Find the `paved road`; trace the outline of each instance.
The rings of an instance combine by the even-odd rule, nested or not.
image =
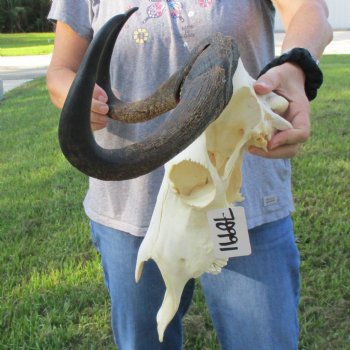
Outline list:
[[[0,100],[2,95],[2,94],[36,77],[45,75],[52,55],[43,55],[41,56],[8,57],[0,57]],[[325,49],[325,54],[350,54],[350,31],[340,31],[338,32],[334,32],[334,41]],[[281,45],[284,37],[284,33],[275,33],[276,55],[280,55]]]

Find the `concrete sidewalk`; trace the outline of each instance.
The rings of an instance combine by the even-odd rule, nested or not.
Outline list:
[[[47,71],[48,66],[51,59],[51,53],[50,55],[28,56],[14,56],[12,57],[0,56],[0,100],[2,95],[1,92],[5,93],[19,86],[28,81],[40,76],[45,76]]]
[[[30,80],[40,76],[45,76],[51,57],[51,55],[43,55],[39,56],[24,56],[8,57],[0,56],[0,100],[2,95],[2,94]],[[327,47],[324,54],[350,54],[350,31],[338,31],[334,33],[334,39]],[[283,33],[275,33],[275,51],[276,55],[280,55],[282,42],[285,34]]]

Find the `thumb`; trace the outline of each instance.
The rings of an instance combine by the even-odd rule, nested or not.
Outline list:
[[[269,93],[277,89],[278,85],[278,82],[276,78],[276,75],[271,74],[270,71],[269,71],[264,74],[260,76],[254,84],[254,88],[256,93],[260,95],[264,95]]]

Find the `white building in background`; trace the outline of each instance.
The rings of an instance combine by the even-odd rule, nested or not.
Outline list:
[[[346,30],[350,30],[350,0],[326,0],[329,10],[329,21],[334,31],[341,30],[339,31]],[[277,16],[276,20],[275,31],[279,32],[284,31],[283,26],[281,20]]]

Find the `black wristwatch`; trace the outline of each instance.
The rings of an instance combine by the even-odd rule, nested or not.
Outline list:
[[[266,65],[260,73],[259,77],[270,69],[274,67],[282,64],[288,62],[294,63],[298,65],[303,71],[305,75],[305,91],[307,98],[311,101],[316,97],[318,88],[322,85],[323,81],[323,75],[321,70],[318,65],[318,61],[316,59],[307,49],[303,48],[294,48],[289,51],[284,53],[280,56],[276,58]]]

